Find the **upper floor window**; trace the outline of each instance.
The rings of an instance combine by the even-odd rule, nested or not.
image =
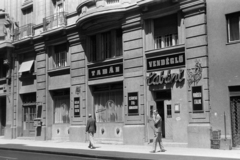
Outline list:
[[[235,14],[231,14],[227,15],[228,27],[228,41],[230,42],[238,40],[240,40],[240,35],[239,37],[240,31],[239,33],[240,28],[239,27],[240,13],[233,13]]]
[[[67,44],[58,44],[60,45],[53,46],[52,61],[53,59],[52,63],[52,67],[55,68],[66,67],[68,64],[68,58],[67,54],[68,52],[67,48]]]
[[[183,20],[180,15],[180,13],[176,13],[176,14],[169,15],[162,17],[153,19],[149,19],[145,21],[146,44],[146,50],[160,49],[174,46],[185,43],[184,42],[183,31]]]
[[[22,10],[23,16],[22,26],[32,23],[33,22],[32,18],[33,20],[33,8],[31,7],[27,8]]]
[[[154,26],[154,48],[157,49],[174,46],[178,44],[178,30],[177,19],[177,15],[175,14],[173,15],[171,15],[159,18],[153,20]]]
[[[115,29],[117,30],[113,30],[90,36],[88,39],[89,43],[89,51],[90,61],[94,62],[97,61],[102,61],[108,59],[117,57],[122,56],[123,52],[122,47],[122,30],[120,29]]]

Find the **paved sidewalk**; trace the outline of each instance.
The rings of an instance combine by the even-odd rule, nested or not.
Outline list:
[[[240,150],[225,150],[207,149],[175,147],[166,147],[167,152],[158,152],[154,154],[149,152],[152,148],[148,145],[123,145],[101,144],[96,144],[100,148],[92,149],[88,149],[88,143],[73,142],[53,141],[44,141],[24,140],[14,139],[10,140],[6,139],[0,139],[0,149],[9,149],[25,151],[31,151],[49,153],[58,153],[65,154],[63,153],[70,154],[78,155],[95,156],[93,157],[99,156],[100,158],[105,157],[116,157],[128,159],[159,159],[159,156],[166,156],[164,157],[170,156],[179,157],[183,156],[188,157],[194,157],[192,158],[188,158],[194,160],[199,159],[203,159],[206,157],[215,158],[236,159],[240,160]]]

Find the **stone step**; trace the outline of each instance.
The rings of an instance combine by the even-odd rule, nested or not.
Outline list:
[[[24,140],[35,140],[35,137],[18,137],[15,139]]]

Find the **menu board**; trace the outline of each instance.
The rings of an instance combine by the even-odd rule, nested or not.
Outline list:
[[[133,93],[128,93],[128,114],[131,115],[138,115],[139,113],[138,98],[138,92],[131,92]]]
[[[201,111],[203,110],[203,106],[202,93],[202,86],[193,86],[192,89],[192,99],[193,107],[193,111]]]
[[[75,97],[74,100],[74,117],[80,117],[80,98],[79,97]]]

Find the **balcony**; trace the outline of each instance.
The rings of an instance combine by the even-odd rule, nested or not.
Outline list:
[[[60,13],[55,14],[45,18],[43,18],[43,30],[44,32],[54,29],[65,26],[67,25],[66,14],[68,13],[64,12],[60,12]]]
[[[34,24],[30,23],[30,24],[25,25],[19,28],[15,29],[14,34],[14,41],[18,41],[23,39],[26,38],[34,36],[34,32],[33,28]]]

